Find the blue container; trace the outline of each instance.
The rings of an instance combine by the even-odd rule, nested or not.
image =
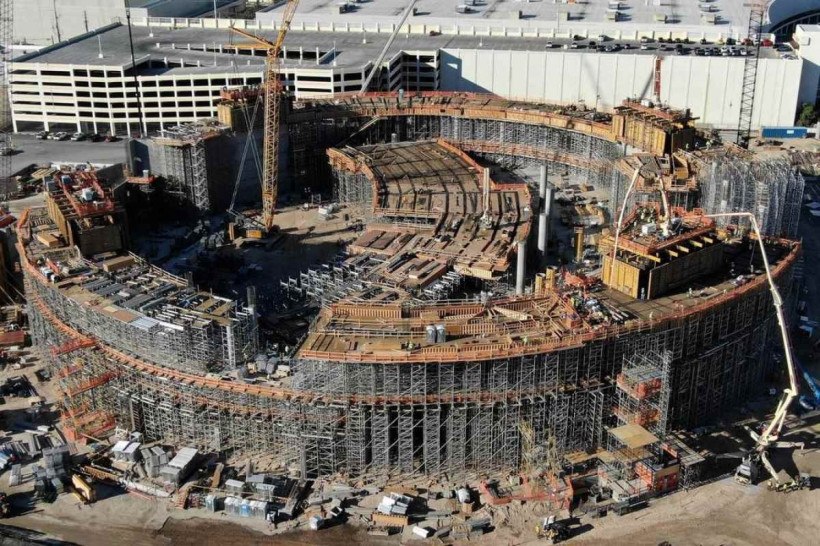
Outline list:
[[[809,130],[805,127],[763,127],[761,130],[761,137],[767,139],[779,139],[802,138],[806,138]]]

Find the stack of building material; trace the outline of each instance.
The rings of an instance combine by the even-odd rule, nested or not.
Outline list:
[[[20,484],[22,480],[22,464],[16,464],[11,467],[11,472],[9,478],[9,486],[16,486]]]
[[[398,515],[403,516],[407,515],[407,511],[410,503],[412,501],[409,497],[395,493],[390,493],[390,496],[384,496],[377,508],[378,511],[386,515]]]
[[[139,450],[141,444],[138,442],[123,440],[116,443],[112,449],[112,457],[116,460],[126,462],[137,462],[141,456],[141,452]]]
[[[149,477],[154,478],[158,477],[162,467],[168,464],[169,456],[160,446],[154,446],[150,448],[145,448],[141,450],[141,456],[145,470]]]
[[[227,491],[233,495],[240,495],[244,492],[245,488],[245,483],[239,480],[230,479],[225,481],[225,487]]]
[[[205,509],[211,512],[216,512],[223,508],[224,504],[222,498],[212,494],[210,494],[205,497]]]
[[[28,437],[28,453],[33,457],[37,456],[44,449],[54,447],[56,444],[51,436],[46,434],[30,433]]]
[[[45,475],[50,479],[57,477],[61,478],[67,476],[71,456],[69,446],[63,445],[64,446],[43,449],[42,452]]]
[[[170,483],[178,486],[188,477],[195,466],[198,451],[194,448],[186,447],[180,449],[176,456],[166,465],[160,468],[160,475],[166,483]]]
[[[240,516],[240,507],[242,503],[242,498],[229,496],[225,498],[224,503],[224,509],[227,514],[233,516]]]
[[[224,509],[227,514],[234,516],[258,519],[266,519],[268,512],[269,503],[265,501],[261,501],[246,499],[230,496],[225,498],[224,505]],[[207,498],[206,500],[206,508],[207,506]]]
[[[482,535],[490,524],[490,518],[472,518],[461,524],[454,525],[451,532],[451,537],[456,540],[467,540]]]
[[[396,493],[390,493],[390,496],[384,496],[372,518],[375,523],[390,526],[403,526],[409,524],[409,519],[407,515],[408,509],[412,499],[409,497]]]
[[[39,465],[33,465],[31,470],[34,477],[34,490],[37,497],[47,502],[53,502],[58,494],[64,491],[63,479],[66,475],[64,467],[60,466],[60,472],[59,476],[53,468],[44,468]],[[55,464],[52,458],[49,464]]]

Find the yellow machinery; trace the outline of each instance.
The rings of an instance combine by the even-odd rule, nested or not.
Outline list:
[[[250,239],[265,239],[275,227],[273,221],[278,190],[279,162],[279,140],[280,108],[283,87],[280,81],[281,63],[280,55],[285,38],[298,5],[299,0],[288,0],[284,10],[282,22],[276,40],[272,42],[240,29],[230,28],[233,32],[249,39],[267,49],[264,83],[264,106],[265,112],[264,133],[263,169],[261,182],[262,188],[262,210],[261,219],[257,220],[246,217],[240,222],[229,224],[229,238],[233,240],[243,237]]]
[[[92,503],[96,501],[96,494],[94,489],[84,478],[77,474],[73,474],[71,478],[73,486],[82,498],[83,501],[88,504]]]

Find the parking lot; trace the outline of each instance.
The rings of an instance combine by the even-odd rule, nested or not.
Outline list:
[[[756,48],[751,45],[737,44],[733,42],[723,44],[704,41],[694,42],[677,40],[649,39],[643,39],[639,41],[625,41],[613,40],[606,36],[595,36],[586,38],[576,35],[573,39],[555,39],[545,43],[545,49],[559,49],[572,51],[589,50],[594,50],[598,52],[613,53],[628,51],[632,53],[684,55],[727,57],[731,56],[740,57],[754,55]],[[793,48],[786,44],[773,44],[767,43],[760,48],[761,57],[779,58],[796,58]]]
[[[15,152],[12,156],[12,173],[32,164],[42,165],[49,164],[89,163],[105,165],[124,162],[126,158],[126,140],[121,140],[114,142],[94,142],[87,140],[77,142],[69,140],[64,141],[44,140],[37,140],[33,134],[13,134],[12,139]]]

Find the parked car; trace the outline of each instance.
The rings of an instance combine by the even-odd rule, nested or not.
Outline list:
[[[40,131],[35,134],[35,138],[39,140],[44,140],[48,139],[49,135],[49,132],[44,130],[45,131]]]
[[[85,140],[86,136],[85,134],[80,132],[75,132],[77,133],[72,134],[70,138],[70,140],[75,141],[80,141]]]
[[[103,140],[103,136],[97,133],[94,133],[89,136],[89,140],[92,142],[99,142]]]
[[[53,139],[59,141],[63,141],[67,140],[71,137],[70,136],[67,132],[62,132],[62,131],[53,134]]]
[[[113,134],[109,134],[105,136],[105,142],[115,142],[119,141],[119,137],[117,135]]]

